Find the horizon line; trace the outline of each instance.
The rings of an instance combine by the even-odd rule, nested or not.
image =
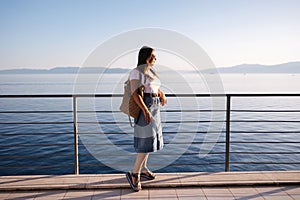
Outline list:
[[[51,70],[59,68],[99,68],[116,69],[132,69],[134,68],[120,67],[122,66],[118,67],[109,68],[102,66],[69,66],[65,65],[67,66],[56,66],[48,68],[37,68],[25,67],[7,68],[0,69],[0,71],[18,70],[45,70],[43,71]],[[229,66],[214,66],[217,68],[227,68],[239,66],[244,65],[254,65],[269,66],[273,66],[286,64],[291,63],[300,63],[300,59],[299,61],[291,61],[282,63],[274,64],[269,64],[251,63],[245,63],[237,64]],[[181,70],[187,70],[185,69],[178,69]]]

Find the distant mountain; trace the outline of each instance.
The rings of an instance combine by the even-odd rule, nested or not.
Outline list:
[[[290,63],[286,63],[274,65],[270,65],[250,64],[243,64],[231,67],[229,67],[217,68],[217,70],[213,69],[204,70],[201,72],[208,73],[292,73],[290,74],[296,73],[300,73],[300,62],[288,62]]]
[[[68,74],[85,73],[89,74],[94,73],[125,73],[129,71],[130,69],[119,68],[115,68],[95,67],[81,67],[83,68],[77,67],[55,67],[57,68],[47,69],[25,69],[27,68],[19,69],[14,69],[4,70],[0,70],[0,74]]]
[[[300,62],[291,62],[275,65],[271,65],[249,64],[243,64],[235,66],[229,67],[225,67],[212,69],[202,70],[203,73],[241,73],[245,74],[250,73],[288,73],[292,74],[296,73],[300,73]],[[121,68],[116,68],[94,67],[56,67],[51,69],[20,69],[0,70],[0,74],[69,74],[84,73],[88,74],[101,73],[126,73],[131,69]],[[181,71],[182,73],[189,72],[194,72],[192,71]]]

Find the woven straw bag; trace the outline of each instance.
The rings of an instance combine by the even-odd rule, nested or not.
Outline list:
[[[140,113],[140,108],[136,103],[133,98],[131,90],[130,80],[129,79],[125,82],[124,91],[122,102],[120,106],[120,111],[128,115],[129,117],[138,118]],[[142,99],[144,96],[144,87],[143,85],[138,88],[138,94],[141,95]],[[141,72],[140,74],[140,82],[141,80]]]

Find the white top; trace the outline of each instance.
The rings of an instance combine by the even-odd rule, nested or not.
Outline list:
[[[158,90],[161,84],[160,80],[155,76],[153,74],[153,78],[152,82],[149,78],[146,78],[146,80],[145,84],[144,83],[145,76],[142,72],[141,80],[142,78],[141,82],[144,86],[145,87],[144,92],[147,93],[158,93]],[[131,80],[139,80],[140,78],[139,72],[137,68],[133,68],[135,69],[131,70],[129,78]]]

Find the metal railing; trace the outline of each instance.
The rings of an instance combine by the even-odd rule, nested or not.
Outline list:
[[[226,98],[226,105],[224,110],[183,110],[185,109],[177,110],[166,110],[163,112],[225,112],[225,116],[224,123],[226,124],[225,133],[225,142],[216,142],[219,143],[225,143],[225,147],[224,152],[210,152],[213,154],[225,154],[224,166],[226,171],[230,171],[230,164],[276,164],[276,161],[272,163],[268,162],[231,162],[230,157],[232,153],[230,150],[231,148],[231,144],[242,143],[248,144],[252,142],[231,142],[231,133],[247,133],[247,131],[231,131],[231,123],[250,123],[255,122],[278,123],[282,122],[287,123],[299,123],[300,121],[296,120],[233,120],[231,118],[231,114],[234,113],[268,112],[289,113],[300,113],[300,110],[290,110],[292,109],[284,110],[264,110],[232,109],[232,99],[237,98],[270,97],[274,98],[289,97],[300,97],[300,94],[168,94],[167,97],[174,98],[188,97],[189,98],[193,97],[197,98],[210,97],[208,98],[221,97]],[[90,112],[92,111],[78,111],[77,108],[78,98],[121,98],[122,94],[95,94],[91,95],[87,94],[69,95],[62,95],[59,94],[55,95],[0,95],[0,100],[7,99],[25,98],[26,99],[38,98],[47,99],[51,98],[56,99],[68,99],[72,100],[72,110],[63,110],[43,111],[39,110],[35,111],[1,110],[0,114],[10,114],[27,113],[25,114],[40,113],[46,114],[53,113],[61,113],[72,114],[72,121],[54,122],[12,122],[0,121],[0,125],[29,124],[50,124],[73,125],[73,132],[55,133],[58,134],[73,134],[74,142],[67,144],[38,144],[37,146],[65,145],[69,146],[73,146],[73,154],[65,154],[67,156],[74,156],[74,170],[75,174],[79,174],[79,158],[78,145],[79,147],[78,136],[79,133],[78,128],[78,113]],[[236,154],[282,154],[300,154],[300,149],[296,152],[233,152]],[[300,145],[300,141],[267,142],[255,141],[251,143],[260,143],[279,144],[284,143]],[[22,158],[26,158],[26,156],[13,155],[9,156],[5,155],[0,155],[0,158],[14,158],[18,157]],[[286,131],[277,131],[277,133],[291,133],[300,134],[300,130],[296,131],[284,130]],[[14,147],[17,145],[1,144],[0,148],[7,148]],[[191,123],[212,122],[199,119],[188,122]],[[300,165],[300,162],[282,162],[277,164],[293,164]],[[95,111],[98,112],[114,113],[120,111]],[[264,132],[254,131],[256,133],[270,133],[274,132],[273,130]],[[8,135],[19,136],[24,134],[12,133]],[[167,121],[164,123],[178,123],[175,121]],[[8,134],[0,133],[1,136],[7,136]],[[19,144],[16,146],[26,146],[26,144]],[[85,123],[101,123],[99,122],[82,122]],[[37,156],[27,156],[29,158],[39,157]],[[196,133],[200,134],[204,132],[199,131]],[[121,122],[109,122],[112,123],[123,123]],[[200,142],[193,142],[193,144],[197,144]],[[176,134],[176,132],[168,132],[171,133]],[[113,133],[117,135],[122,133]],[[6,166],[10,168],[15,166]],[[212,163],[215,164],[223,164],[221,163]],[[29,133],[24,135],[30,135]],[[194,153],[190,153],[191,156]],[[63,154],[59,154],[63,156]]]

